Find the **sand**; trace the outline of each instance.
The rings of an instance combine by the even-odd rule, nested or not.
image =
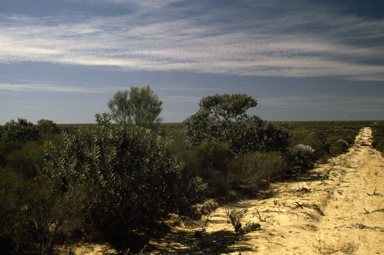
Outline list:
[[[200,230],[201,226],[188,226],[187,222],[173,228],[173,232],[161,239],[151,241],[151,254],[161,254],[167,252],[175,253],[220,254],[323,254],[384,254],[384,159],[381,153],[371,147],[372,139],[371,129],[367,127],[362,129],[356,138],[355,143],[347,153],[331,159],[325,164],[318,165],[306,175],[296,181],[282,182],[272,184],[264,199],[245,200],[217,208],[206,219],[206,232],[196,239],[194,233]],[[233,227],[228,221],[227,212],[233,210],[248,210],[240,221],[244,227],[247,223],[260,224],[260,229],[246,233],[236,234]]]
[[[384,159],[381,153],[371,147],[372,138],[371,129],[367,127],[362,129],[356,138],[355,143],[347,153],[331,159],[325,164],[318,165],[307,174],[294,181],[273,183],[262,199],[245,200],[213,209],[210,215],[197,222],[186,219],[182,220],[176,216],[170,220],[171,230],[167,235],[152,240],[144,249],[144,253],[157,254],[171,253],[198,254],[303,254],[359,254],[363,255],[378,254],[384,254]],[[236,234],[232,225],[228,221],[227,213],[234,210],[246,212],[240,222],[243,227],[248,223],[260,227],[246,233]],[[95,249],[86,251],[82,250],[81,254],[103,254]],[[206,231],[199,235],[203,225]]]

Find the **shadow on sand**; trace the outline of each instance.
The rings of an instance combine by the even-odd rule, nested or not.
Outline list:
[[[231,231],[218,231],[210,233],[204,233],[200,236],[196,237],[194,232],[186,232],[182,231],[163,239],[161,246],[157,245],[155,247],[147,246],[143,253],[160,254],[218,254],[249,251],[255,250],[256,249],[243,242],[249,239],[246,235],[238,234]]]

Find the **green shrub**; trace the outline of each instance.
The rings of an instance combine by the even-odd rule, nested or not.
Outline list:
[[[187,151],[181,156],[189,173],[193,176],[202,178],[203,183],[206,183],[208,188],[207,192],[207,196],[214,197],[226,195],[231,185],[228,174],[231,160],[234,158],[235,154],[227,145],[216,142],[206,142],[201,145]]]
[[[372,131],[373,139],[372,146],[379,151],[383,153],[384,153],[384,126],[383,122],[375,122],[373,126],[372,127]]]
[[[241,156],[237,157],[234,161],[232,165],[232,173],[231,171],[232,187],[244,189],[251,191],[256,191],[260,189],[265,189],[269,184],[271,180],[277,179],[284,175],[287,167],[284,156],[279,152],[275,151],[273,152],[255,152]]]
[[[2,140],[4,141],[0,141],[0,167],[2,167],[2,168],[6,167],[7,161],[6,159],[7,155],[11,153],[15,150],[19,150],[22,148],[23,144],[24,143],[13,141],[6,141]]]
[[[5,130],[3,126],[0,126],[0,138],[1,140],[4,134]]]
[[[40,135],[37,126],[30,122],[29,122],[25,119],[19,118],[17,123],[13,120],[12,120],[4,125],[5,137],[6,140],[17,141],[25,142],[26,141],[35,141],[39,139]]]
[[[109,114],[96,115],[98,125],[80,129],[73,135],[64,134],[61,143],[47,152],[46,159],[46,173],[56,181],[57,189],[65,194],[70,190],[81,189],[87,192],[79,204],[84,209],[90,221],[103,236],[108,241],[119,250],[136,245],[134,238],[150,231],[154,224],[171,212],[176,212],[188,202],[188,187],[201,184],[195,178],[195,182],[186,183],[182,165],[175,158],[171,152],[169,143],[148,129],[123,125],[112,125]]]
[[[315,151],[313,155],[314,160],[320,160],[324,162],[330,157],[339,155],[347,150],[346,145],[352,145],[356,136],[362,127],[371,125],[371,122],[361,122],[355,121],[351,122],[337,121],[332,122],[328,121],[324,122],[320,121],[314,122],[297,122],[279,123],[280,126],[284,126],[288,131],[290,135],[290,146],[291,148],[298,144],[303,144],[311,146]]]
[[[286,159],[288,164],[288,166],[286,174],[288,176],[292,176],[307,172],[309,170],[313,168],[316,160],[316,157],[314,153],[315,151],[312,147],[308,145],[298,144],[290,149],[286,155]]]
[[[6,163],[7,168],[11,169],[18,174],[23,177],[29,179],[34,178],[38,173],[39,169],[41,169],[43,165],[43,158],[44,154],[43,147],[36,142],[26,142],[20,149],[16,149],[11,151],[5,155],[4,155]],[[10,144],[6,143],[6,146]]]
[[[383,153],[384,153],[384,137],[380,138],[376,138],[378,139],[374,141],[372,145],[374,148]]]
[[[205,97],[200,100],[199,104],[200,108],[198,112],[188,118],[183,122],[185,129],[187,143],[193,146],[197,146],[207,141],[213,141],[226,144],[236,153],[240,153],[256,151],[271,151],[276,150],[283,151],[287,148],[288,142],[288,134],[283,130],[271,123],[265,122],[256,116],[249,116],[245,113],[248,109],[257,105],[256,100],[251,97],[244,94],[235,94],[231,95],[226,94]]]
[[[12,171],[5,169],[0,169],[1,178],[0,181],[0,209],[1,213],[0,228],[0,246],[1,254],[50,254],[58,240],[59,231],[51,232],[51,228],[54,223],[65,220],[60,216],[71,217],[72,215],[60,212],[71,208],[65,204],[63,208],[56,207],[56,200],[51,188],[49,180],[25,180]]]
[[[332,156],[336,156],[348,151],[348,149],[350,146],[350,144],[346,141],[343,139],[338,139],[337,141],[330,146],[329,151]]]
[[[226,145],[221,143],[215,142],[205,142],[196,148],[195,155],[197,161],[202,168],[213,168],[221,171],[226,176],[228,170],[227,168],[228,164],[233,157],[234,159],[235,153]]]

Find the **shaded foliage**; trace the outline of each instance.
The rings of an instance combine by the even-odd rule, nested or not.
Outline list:
[[[63,240],[63,232],[61,228],[64,221],[70,219],[72,214],[69,212],[75,210],[68,204],[62,203],[58,203],[58,197],[54,195],[52,187],[48,179],[25,180],[13,172],[8,170],[0,170],[1,177],[0,184],[0,209],[1,213],[0,230],[0,249],[3,254],[52,254],[55,244]]]
[[[112,118],[118,123],[128,123],[132,121],[130,115],[131,117],[131,112],[129,104],[129,90],[125,90],[123,91],[119,90],[119,91],[115,93],[112,99],[108,102],[108,106],[110,109]]]
[[[162,120],[159,116],[162,110],[162,102],[158,98],[153,92],[149,86],[144,86],[142,87],[131,87],[130,90],[125,90],[123,91],[119,90],[109,102],[108,106],[111,110],[112,118],[118,123],[133,123],[138,126],[152,129],[156,129],[158,125]]]
[[[232,170],[231,177],[234,189],[241,189],[246,190],[250,192],[256,192],[260,190],[266,189],[269,185],[271,181],[278,179],[282,177],[286,174],[287,168],[287,164],[285,156],[281,152],[275,151],[269,152],[255,152],[239,156],[233,161],[232,166]]]
[[[44,137],[52,137],[52,135],[56,135],[60,133],[60,130],[58,126],[51,120],[42,119],[37,122],[37,127],[41,136]]]
[[[38,126],[24,119],[19,118],[17,123],[13,120],[12,120],[4,125],[2,138],[0,142],[0,166],[4,168],[8,168],[19,174],[21,176],[25,178],[32,178],[36,176],[39,169],[41,169],[43,164],[43,157],[44,143],[42,143],[43,138],[46,143],[50,140],[54,139],[59,133],[60,131],[54,122],[49,120],[42,120],[38,121]]]
[[[92,223],[103,236],[118,249],[124,249],[135,244],[132,239],[139,233],[147,233],[152,225],[169,213],[177,211],[189,201],[187,197],[188,188],[195,189],[193,182],[184,179],[182,165],[176,160],[172,154],[168,143],[147,129],[122,125],[113,125],[108,114],[101,115],[97,114],[97,126],[79,130],[75,135],[64,134],[60,144],[50,149],[46,156],[46,174],[56,180],[57,189],[62,192],[75,188],[88,187],[81,206],[87,209],[87,213]],[[199,181],[194,180],[198,186]]]
[[[39,139],[40,135],[37,126],[30,122],[29,122],[25,119],[19,118],[17,122],[13,120],[12,119],[9,123],[8,121],[4,126],[5,139],[9,141],[18,141],[22,142],[29,141],[35,141]]]
[[[43,168],[43,159],[44,151],[43,146],[36,142],[27,142],[23,144],[10,142],[3,143],[5,144],[0,145],[0,149],[10,148],[13,147],[13,149],[4,154],[4,164],[7,168],[11,169],[15,172],[21,176],[25,178],[30,179],[34,178],[38,173],[39,169]]]
[[[382,122],[375,122],[372,128],[372,132],[373,138],[372,146],[379,151],[383,153],[384,153],[384,123]]]
[[[235,153],[225,144],[214,142],[204,142],[204,143],[196,147],[192,150],[189,150],[183,155],[181,157],[185,163],[185,166],[188,172],[193,176],[200,177],[203,182],[207,184],[207,196],[214,197],[226,195],[231,187],[230,181],[228,178],[230,170],[230,162],[235,157]]]
[[[163,120],[159,116],[162,110],[162,101],[154,94],[149,85],[148,86],[138,87],[131,87],[130,94],[130,101],[129,99],[130,104],[131,114],[133,120],[135,124],[141,127],[155,129],[159,126],[157,125]]]
[[[257,105],[256,100],[251,97],[244,94],[237,94],[231,95],[225,94],[221,95],[208,96],[200,100],[198,112],[188,118],[183,122],[185,127],[187,143],[194,146],[201,144],[205,141],[214,141],[227,144],[234,152],[239,153],[254,151],[266,151],[279,150],[284,151],[288,143],[288,134],[274,124],[266,122],[255,116],[249,116],[245,113],[248,109]]]

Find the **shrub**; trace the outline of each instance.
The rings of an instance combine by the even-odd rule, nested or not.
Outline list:
[[[359,247],[358,244],[357,244],[352,241],[353,242],[340,243],[340,241],[336,243],[330,243],[326,242],[323,240],[319,240],[318,239],[317,244],[313,244],[312,249],[317,253],[323,255],[329,255],[338,253],[349,254],[353,254],[357,251]]]
[[[299,174],[304,173],[313,168],[316,160],[315,153],[314,155],[315,151],[311,146],[307,145],[299,144],[289,150],[286,156],[288,165],[286,174],[289,176],[295,175]]]
[[[60,129],[58,127],[53,121],[44,119],[42,119],[37,122],[37,127],[39,131],[40,135],[46,138],[52,138],[54,134],[55,135],[56,135],[60,133]]]
[[[178,210],[181,204],[189,201],[186,195],[189,185],[200,185],[199,181],[186,184],[182,166],[173,156],[168,142],[162,139],[148,129],[123,125],[112,125],[109,114],[96,115],[97,125],[80,129],[73,135],[64,134],[61,143],[56,147],[51,147],[48,151],[46,157],[46,174],[56,181],[57,189],[65,194],[70,190],[77,189],[82,189],[86,194],[79,204],[84,210],[91,222],[104,237],[108,241],[118,250],[123,250],[129,246],[136,245],[134,237],[152,230],[151,226],[167,214]]]
[[[318,130],[318,129],[313,130],[303,123],[303,124],[299,126],[293,125],[289,131],[290,139],[290,147],[291,149],[300,144],[304,145],[309,146],[314,150],[313,154],[313,158],[317,160],[324,156],[324,155],[328,154],[329,146],[326,141],[326,137],[321,132],[322,129]]]
[[[372,132],[373,138],[372,146],[379,151],[382,151],[380,152],[384,153],[384,127],[383,122],[375,122],[372,128]]]
[[[193,146],[197,146],[207,141],[213,141],[227,144],[234,152],[239,153],[254,151],[270,151],[277,150],[284,151],[288,144],[288,134],[277,126],[269,122],[265,122],[256,116],[249,116],[245,113],[248,109],[257,105],[256,100],[244,94],[237,94],[231,95],[226,94],[220,95],[209,96],[202,99],[199,104],[200,108],[197,113],[186,119],[183,123],[185,127],[186,137],[187,143]]]
[[[35,142],[27,142],[23,144],[21,148],[12,150],[5,155],[4,156],[5,161],[7,168],[11,169],[18,174],[23,177],[29,179],[34,178],[38,173],[39,169],[41,169],[43,165],[43,158],[44,154],[42,146]],[[5,146],[9,146],[11,144],[6,142]]]
[[[60,231],[51,231],[51,226],[59,220],[63,221],[63,216],[68,217],[73,216],[66,213],[59,213],[69,209],[69,205],[65,204],[63,208],[55,207],[56,203],[56,199],[52,192],[53,191],[48,180],[44,179],[31,181],[23,179],[13,172],[6,169],[1,169],[0,173],[2,177],[0,180],[0,209],[1,213],[0,230],[0,246],[1,254],[50,254],[53,250],[54,245],[57,241],[58,236]]]
[[[268,185],[271,180],[279,178],[285,173],[287,167],[284,156],[279,152],[276,151],[272,152],[255,152],[241,156],[236,158],[232,165],[232,170],[231,174],[233,187],[244,189],[251,191],[256,191],[260,189],[265,189]]]
[[[231,223],[234,228],[235,233],[240,234],[243,230],[241,222],[242,219],[248,211],[248,209],[231,209],[227,208],[226,211],[227,220],[230,224]]]
[[[348,142],[343,139],[338,139],[337,141],[330,146],[329,151],[332,156],[336,156],[348,151],[348,149],[350,146]]]
[[[211,197],[214,197],[226,195],[231,185],[228,178],[229,169],[231,160],[234,158],[235,154],[227,145],[216,142],[206,142],[196,147],[192,150],[187,151],[183,156],[184,161],[188,172],[195,177],[200,177],[204,183],[206,183],[208,188],[207,195]]]
[[[205,142],[196,148],[195,156],[196,154],[196,159],[199,164],[202,168],[212,168],[216,169],[220,171],[226,176],[228,169],[228,164],[235,154],[227,145],[221,143],[215,142]]]
[[[0,138],[1,140],[5,131],[3,126],[0,126]]]
[[[29,122],[25,119],[19,118],[17,123],[13,120],[12,120],[4,125],[5,136],[7,140],[15,141],[19,141],[23,142],[28,141],[35,141],[39,139],[39,131],[37,127],[33,123]]]

